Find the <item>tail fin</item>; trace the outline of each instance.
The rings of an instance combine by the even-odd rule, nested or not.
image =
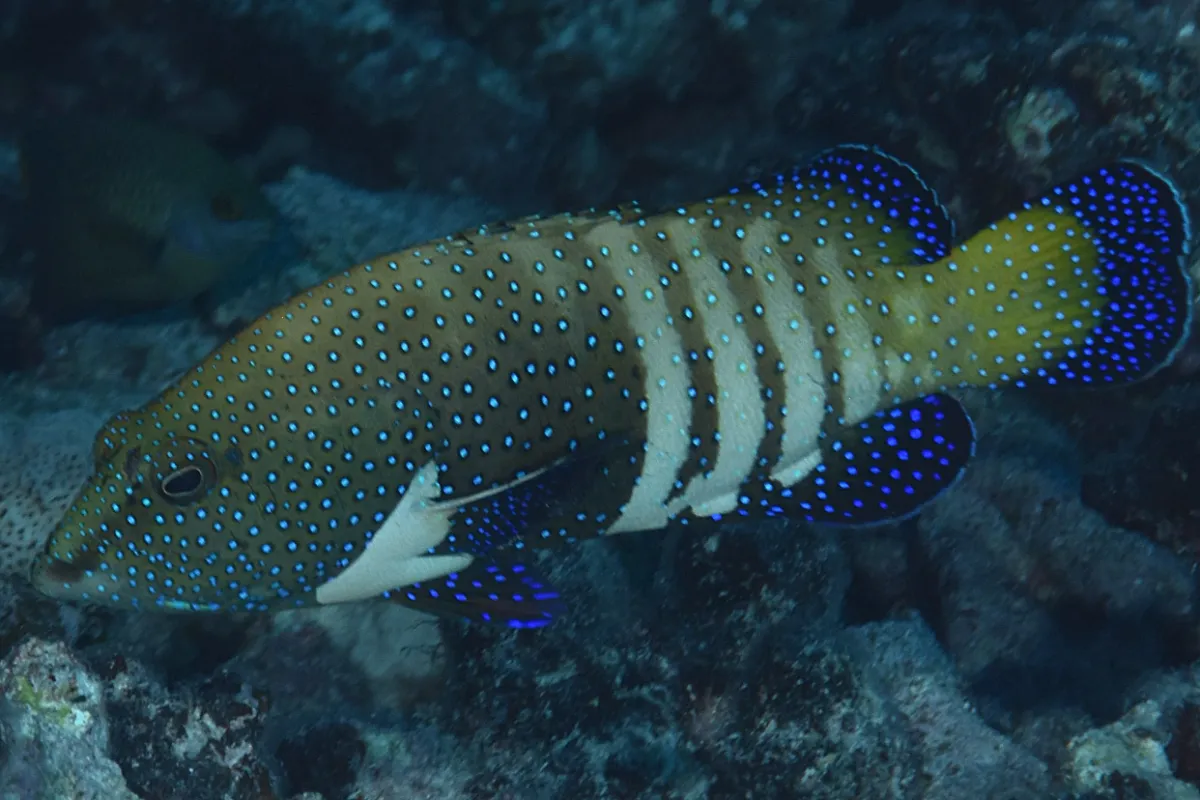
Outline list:
[[[1170,180],[1142,163],[1123,161],[1063,183],[976,234],[928,269],[923,278],[930,289],[942,286],[935,301],[950,324],[936,326],[950,334],[932,355],[938,366],[931,377],[942,385],[1097,385],[1129,383],[1146,377],[1171,362],[1187,335],[1191,316],[1191,292],[1187,265],[1191,225],[1184,202]],[[936,312],[929,319],[941,322]]]

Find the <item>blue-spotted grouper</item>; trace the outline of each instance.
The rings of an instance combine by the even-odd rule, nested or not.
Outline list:
[[[1095,387],[1127,384],[1150,375],[1172,359],[1190,326],[1190,286],[1184,263],[1190,235],[1186,209],[1169,180],[1139,162],[1118,162],[1061,184],[958,244],[946,212],[910,167],[874,149],[843,145],[799,170],[657,214],[632,209],[524,219],[432,241],[355,266],[276,307],[235,335],[151,403],[110,420],[95,441],[95,471],[52,536],[34,571],[34,584],[53,597],[128,608],[202,611],[279,609],[387,597],[420,609],[522,627],[544,625],[564,610],[564,599],[535,572],[535,549],[603,535],[779,516],[816,522],[866,526],[910,516],[954,482],[974,452],[973,425],[949,390],[959,387]]]

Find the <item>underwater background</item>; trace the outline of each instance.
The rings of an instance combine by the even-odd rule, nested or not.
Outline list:
[[[384,602],[255,615],[158,615],[55,603],[28,586],[28,564],[91,471],[94,433],[115,412],[143,404],[245,322],[307,285],[371,256],[498,219],[639,200],[650,206],[688,201],[797,163],[841,141],[875,144],[914,166],[967,234],[1059,181],[1117,158],[1139,157],[1172,177],[1189,202],[1200,188],[1200,3],[1195,0],[1012,0],[0,0],[0,603],[0,798],[335,800],[533,798],[1200,799],[1200,637],[1195,568],[1200,548],[1200,347],[1187,346],[1171,367],[1142,385],[1100,393],[962,392],[980,441],[963,479],[908,522],[866,530],[817,528],[779,521],[700,537],[675,529],[563,547],[547,565],[571,612],[543,630],[513,631],[432,617]]]

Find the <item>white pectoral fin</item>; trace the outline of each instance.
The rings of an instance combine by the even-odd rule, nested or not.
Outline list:
[[[429,550],[444,541],[449,532],[455,507],[431,502],[440,493],[437,462],[431,460],[415,476],[402,498],[370,540],[361,554],[342,572],[315,590],[318,603],[327,604],[369,599],[390,590],[439,577],[464,568],[472,562],[472,556],[465,554],[429,555]]]
[[[430,550],[445,541],[453,524],[453,517],[461,507],[505,492],[544,473],[550,466],[532,472],[510,483],[468,497],[442,501],[435,501],[441,492],[436,461],[431,460],[417,473],[399,502],[370,540],[361,554],[341,573],[318,588],[315,595],[319,604],[329,604],[369,599],[389,591],[465,570],[475,558],[468,554],[429,554]]]

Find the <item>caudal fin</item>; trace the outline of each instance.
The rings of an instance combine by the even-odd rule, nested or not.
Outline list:
[[[1064,183],[979,232],[940,261],[921,270],[935,308],[929,316],[937,324],[924,341],[936,347],[934,380],[941,385],[1099,385],[1129,383],[1149,376],[1172,360],[1189,331],[1192,296],[1187,264],[1191,226],[1185,204],[1170,180],[1144,164],[1123,160]]]

